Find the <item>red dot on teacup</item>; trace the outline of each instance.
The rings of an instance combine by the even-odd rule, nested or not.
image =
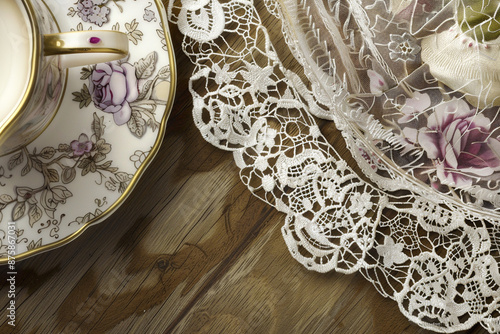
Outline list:
[[[98,37],[91,37],[89,40],[90,43],[93,44],[99,44],[101,41],[102,40]]]

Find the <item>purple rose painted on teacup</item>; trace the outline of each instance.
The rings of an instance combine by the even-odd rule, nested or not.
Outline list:
[[[96,107],[105,112],[113,114],[114,120],[117,125],[123,125],[129,121],[132,113],[130,103],[135,101],[139,95],[138,80],[135,73],[135,69],[131,64],[127,63],[118,64],[114,63],[103,63],[96,65],[89,79],[89,91],[92,96],[93,101]]]
[[[477,114],[475,109],[471,109],[465,101],[457,99],[453,99],[437,106],[427,119],[427,126],[419,129],[405,128],[403,132],[409,141],[420,144],[429,159],[433,161],[439,181],[443,184],[462,188],[471,186],[474,179],[491,176],[495,171],[500,171],[500,140],[491,136],[490,129],[491,120],[481,114]]]

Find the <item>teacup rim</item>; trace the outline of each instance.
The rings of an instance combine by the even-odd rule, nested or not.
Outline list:
[[[0,145],[4,143],[9,135],[8,129],[21,117],[29,101],[33,95],[38,71],[40,66],[42,47],[42,41],[40,31],[36,17],[36,12],[31,1],[32,0],[17,0],[16,3],[22,3],[28,18],[30,27],[29,26],[27,31],[31,33],[30,39],[31,43],[30,56],[31,57],[30,64],[28,71],[29,76],[27,84],[22,96],[13,110],[0,125]],[[59,32],[60,28],[52,12],[50,12]],[[40,1],[48,8],[44,0]],[[7,151],[4,155],[11,153]]]

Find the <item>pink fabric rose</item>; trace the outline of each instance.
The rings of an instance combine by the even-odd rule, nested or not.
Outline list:
[[[90,77],[89,91],[96,106],[104,112],[112,113],[116,124],[121,125],[127,123],[131,116],[131,111],[130,103],[136,100],[139,96],[138,81],[135,72],[135,68],[129,63],[118,64],[108,63],[97,64]]]
[[[403,116],[398,119],[398,123],[407,123],[417,118],[419,114],[423,113],[425,110],[431,106],[431,100],[429,94],[423,94],[419,92],[414,92],[414,96],[407,99],[405,105],[401,109]]]
[[[427,126],[419,129],[406,128],[402,131],[408,139],[414,143],[419,143],[426,153],[427,157],[433,161],[437,172],[437,176],[442,184],[463,188],[472,185],[473,178],[486,177],[500,170],[500,141],[496,138],[492,137],[490,133],[490,120],[482,114],[477,114],[475,109],[471,110],[465,100],[453,99],[437,106],[434,111],[427,119]]]
[[[372,70],[368,70],[367,73],[368,76],[370,81],[370,92],[375,95],[379,97],[382,93],[388,89],[388,86],[384,78],[378,73]]]

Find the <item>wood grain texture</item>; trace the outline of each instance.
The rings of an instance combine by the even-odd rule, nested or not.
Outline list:
[[[187,83],[193,67],[180,50],[182,36],[173,25],[171,31],[177,59],[178,83],[176,100],[160,152],[143,176],[135,190],[117,212],[104,222],[88,229],[84,234],[68,245],[17,263],[17,315],[15,328],[8,326],[6,316],[7,299],[6,268],[1,268],[0,304],[3,314],[0,320],[0,333],[317,333],[431,333],[409,322],[400,312],[395,302],[383,298],[361,275],[323,274],[308,271],[290,256],[280,233],[285,216],[251,195],[240,181],[231,153],[219,150],[204,141],[193,123],[191,112],[192,106]],[[341,136],[330,122],[318,121],[323,132],[333,143],[342,143]],[[271,33],[280,34],[280,27],[272,18],[266,17]],[[279,54],[286,66],[297,66],[290,56]],[[486,333],[479,325],[465,333]]]

